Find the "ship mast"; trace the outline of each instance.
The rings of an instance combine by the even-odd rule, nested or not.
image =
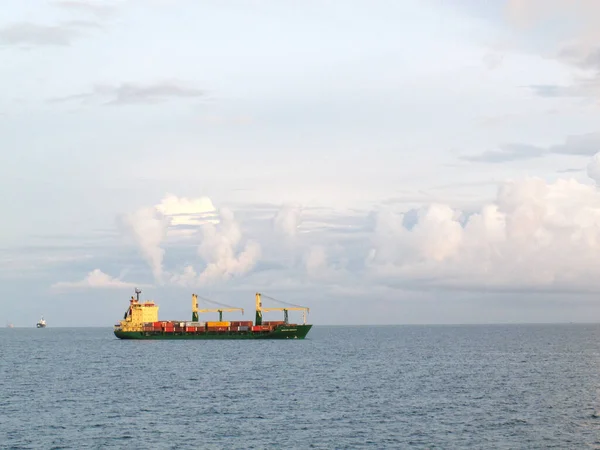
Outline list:
[[[192,322],[197,322],[199,321],[198,310],[198,297],[196,294],[192,294]]]
[[[260,292],[255,294],[256,298],[256,310],[255,325],[262,325],[262,307],[261,296]]]
[[[284,315],[284,321],[287,325],[288,321],[288,311],[303,311],[303,323],[306,324],[306,317],[307,311],[308,313],[310,308],[297,305],[280,300],[274,298],[260,293],[256,293],[256,304],[257,314],[256,312],[257,325],[262,324],[262,312],[277,311],[283,311]],[[287,307],[275,308],[262,308],[261,296],[282,304],[291,305]]]

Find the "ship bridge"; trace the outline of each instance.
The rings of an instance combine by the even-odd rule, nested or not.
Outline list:
[[[158,313],[159,307],[151,300],[140,302],[139,297],[141,290],[135,289],[136,299],[132,296],[130,300],[130,304],[124,316],[124,318],[120,323],[122,331],[139,329],[144,323],[157,322],[158,320]]]

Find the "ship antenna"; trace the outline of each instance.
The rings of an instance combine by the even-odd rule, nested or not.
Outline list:
[[[138,303],[139,301],[139,296],[142,291],[140,289],[136,288],[135,289],[136,296],[137,298]]]

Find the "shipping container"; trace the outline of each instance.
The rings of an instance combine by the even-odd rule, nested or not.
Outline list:
[[[249,331],[250,327],[248,326],[239,326],[238,329],[240,331]]]
[[[225,321],[221,322],[206,322],[206,325],[209,327],[228,327],[232,324],[229,323],[231,322]]]
[[[231,321],[230,324],[230,326],[252,326],[254,322],[250,321]]]

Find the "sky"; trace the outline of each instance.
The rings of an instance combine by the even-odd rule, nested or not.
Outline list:
[[[596,322],[600,314],[600,4],[594,0],[457,0],[291,1],[259,0],[62,0],[7,0],[0,14],[0,81],[5,87],[0,98],[0,211],[0,325],[32,326],[43,314],[49,326],[111,326],[121,318],[135,287],[142,289],[142,298],[157,301],[161,320],[191,318],[191,293],[246,310],[226,317],[253,319],[254,292],[311,308],[307,320],[315,325]],[[290,320],[301,320],[300,313],[290,312]]]

